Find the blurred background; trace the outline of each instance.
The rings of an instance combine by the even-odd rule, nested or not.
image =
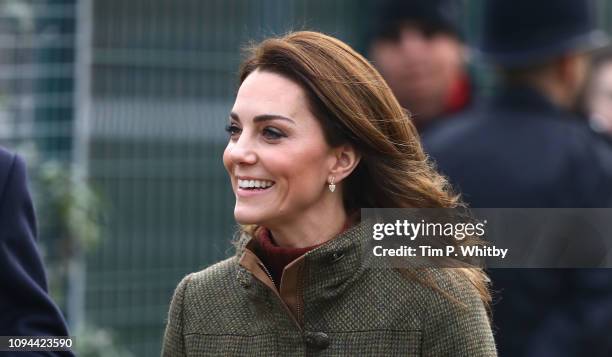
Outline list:
[[[371,0],[0,0],[0,144],[26,157],[39,223],[39,241],[46,264],[52,295],[64,311],[77,342],[79,356],[147,356],[159,354],[168,306],[174,289],[182,277],[234,253],[229,242],[236,227],[232,215],[234,199],[220,159],[228,137],[223,129],[238,85],[236,76],[241,57],[240,48],[250,41],[301,29],[317,30],[336,36],[366,54]],[[477,32],[480,0],[464,0],[462,21],[468,41]],[[612,2],[600,0],[598,15],[601,26],[609,30],[612,24]],[[471,64],[480,81],[487,81],[487,70]]]

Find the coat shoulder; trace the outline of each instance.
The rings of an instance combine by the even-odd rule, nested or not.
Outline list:
[[[433,355],[443,354],[450,352],[455,355],[492,356],[497,355],[488,314],[479,290],[468,277],[469,272],[451,268],[446,269],[433,269],[427,273],[427,277],[436,288],[432,289],[425,289],[425,299],[430,304],[425,314],[427,322],[424,327],[424,348]]]
[[[14,160],[15,154],[14,154],[7,150],[2,147],[0,147],[0,172],[4,170],[9,167],[13,160]]]
[[[214,298],[221,294],[227,294],[227,289],[231,289],[235,287],[237,274],[238,262],[236,257],[231,257],[216,263],[200,271],[190,274],[185,278],[189,281],[185,291],[185,297],[189,300],[193,299],[196,300],[204,298]]]
[[[246,297],[239,282],[238,257],[231,257],[185,277],[176,290],[181,290],[181,305],[183,330],[183,334],[207,334],[213,331],[219,332],[219,329],[225,326],[236,326],[230,321],[225,321],[237,317],[227,313],[227,306],[234,306],[236,310],[240,310],[246,305]],[[177,293],[173,299],[176,299]]]
[[[425,320],[429,320],[432,314],[440,314],[440,315],[460,313],[465,310],[470,310],[485,311],[485,306],[479,291],[473,283],[468,279],[467,274],[461,273],[458,269],[450,268],[432,268],[415,271],[413,270],[399,270],[397,281],[393,285],[405,291],[407,297],[420,313],[424,314]]]
[[[17,156],[1,147],[0,148],[0,195],[4,191],[4,187],[6,186],[9,175],[15,163]]]
[[[476,271],[461,271],[455,268],[430,268],[428,269],[394,269],[391,275],[388,270],[371,270],[364,282],[368,291],[367,302],[358,305],[364,311],[372,306],[388,306],[384,309],[378,309],[369,315],[384,321],[400,321],[400,329],[419,330],[422,334],[423,355],[496,356],[496,351],[487,310],[479,290],[470,280],[470,274]]]

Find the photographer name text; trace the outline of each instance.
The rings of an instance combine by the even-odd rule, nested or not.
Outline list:
[[[396,220],[395,223],[376,223],[372,226],[373,230],[372,239],[378,241],[393,239],[405,239],[412,245],[395,246],[391,248],[380,245],[373,246],[373,255],[379,257],[495,257],[505,258],[508,252],[508,248],[499,248],[495,246],[488,246],[481,240],[485,233],[486,220],[482,222],[452,223],[427,222],[423,219],[419,222],[413,222],[406,220]],[[477,244],[466,245],[454,244],[447,244],[442,246],[444,239],[462,241],[467,238],[477,239]],[[419,238],[437,239],[438,246],[427,244],[415,245],[414,241]]]

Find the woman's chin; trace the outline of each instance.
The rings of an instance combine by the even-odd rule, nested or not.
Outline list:
[[[246,211],[236,209],[234,212],[234,216],[237,223],[243,225],[260,225],[261,221],[261,219],[260,215],[255,212],[244,212]]]

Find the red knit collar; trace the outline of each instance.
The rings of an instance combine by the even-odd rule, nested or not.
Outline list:
[[[307,247],[301,248],[284,247],[278,246],[274,240],[270,231],[264,227],[260,227],[256,232],[256,254],[267,268],[277,289],[280,289],[280,285],[283,269],[293,261],[309,251],[323,244],[323,243]]]
[[[259,227],[255,233],[256,249],[255,253],[265,265],[272,277],[277,289],[279,288],[283,270],[288,265],[293,261],[308,252],[326,243],[327,242],[320,243],[312,246],[301,248],[284,247],[278,246],[274,240],[270,230],[264,227]],[[358,219],[358,211],[349,216],[342,229],[339,234],[343,233],[351,227]]]

